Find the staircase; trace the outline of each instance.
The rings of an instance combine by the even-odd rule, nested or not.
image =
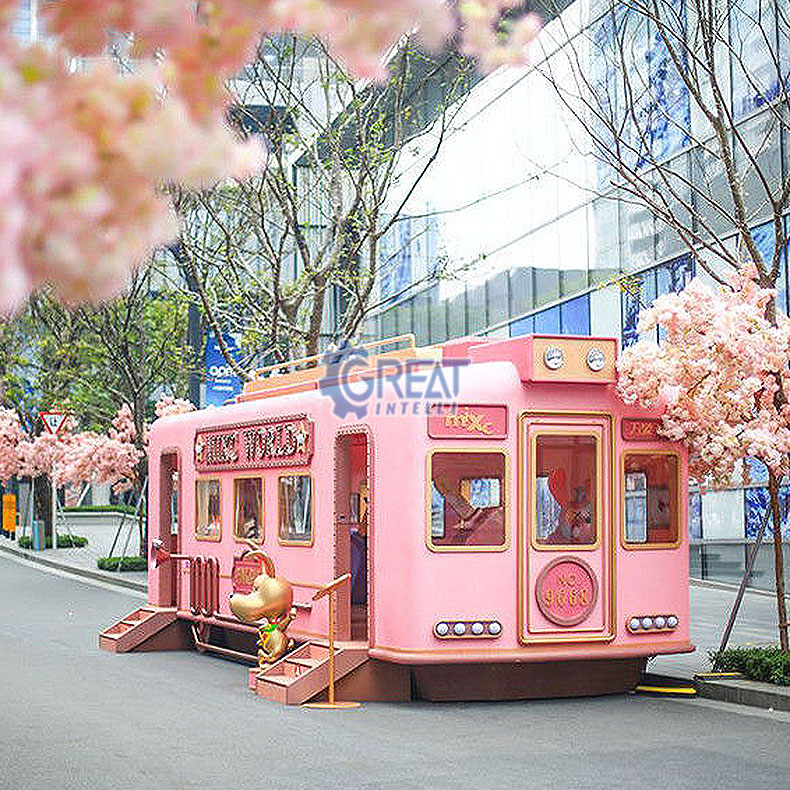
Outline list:
[[[327,641],[314,640],[304,644],[291,653],[268,668],[256,674],[253,689],[258,696],[274,701],[290,705],[300,704],[309,700],[326,689],[329,682],[329,646]],[[342,643],[335,643],[335,677],[337,681],[368,661],[367,643]]]
[[[100,633],[99,638],[99,647],[110,652],[121,653],[132,651],[143,642],[175,621],[176,617],[176,608],[160,608],[152,606],[145,606],[136,610]]]

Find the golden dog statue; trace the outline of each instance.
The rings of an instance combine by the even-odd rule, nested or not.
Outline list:
[[[281,658],[291,648],[293,643],[286,634],[287,627],[297,614],[293,606],[293,589],[288,581],[276,575],[273,561],[266,553],[249,544],[252,549],[245,557],[260,557],[263,562],[263,572],[254,579],[252,591],[248,594],[234,594],[229,597],[229,604],[232,612],[240,621],[249,623],[258,622],[258,662],[261,669]]]

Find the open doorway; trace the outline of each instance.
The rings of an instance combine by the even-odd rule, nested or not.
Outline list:
[[[338,599],[338,638],[366,642],[368,635],[368,572],[369,568],[368,547],[371,502],[368,458],[369,448],[367,435],[362,432],[342,434],[336,437],[335,448],[335,576],[351,573],[350,584],[342,586]]]
[[[178,453],[168,452],[160,455],[159,472],[159,511],[158,526],[153,536],[161,540],[164,549],[171,553],[180,554],[180,544],[179,537],[181,524],[180,489],[180,467]],[[166,562],[159,566],[159,598],[157,605],[171,607],[178,607],[178,588],[179,576],[175,562]]]

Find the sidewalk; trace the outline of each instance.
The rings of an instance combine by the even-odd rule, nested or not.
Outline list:
[[[691,640],[697,649],[694,653],[671,656],[660,656],[650,661],[647,668],[651,672],[690,680],[697,673],[710,671],[711,663],[708,657],[708,651],[717,650],[737,591],[736,586],[716,585],[692,580],[690,590]],[[729,646],[757,645],[778,642],[775,594],[751,590],[747,590],[740,608],[736,622],[729,641]]]
[[[85,527],[81,525],[78,529],[72,525],[71,530],[74,534],[87,537],[88,545],[82,548],[48,549],[36,552],[19,548],[17,541],[0,536],[0,549],[48,566],[71,571],[77,574],[142,591],[147,591],[147,572],[111,572],[99,570],[97,566],[98,557],[108,556],[115,534],[115,528],[107,527]],[[139,541],[136,528],[133,523],[126,551],[127,557],[139,554]],[[125,525],[113,552],[115,556],[121,555],[127,540],[128,525]],[[58,534],[69,534],[64,524],[58,526]]]

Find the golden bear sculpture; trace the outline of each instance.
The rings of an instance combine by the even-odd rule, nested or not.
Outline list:
[[[266,553],[254,547],[250,552],[245,554],[245,558],[260,557],[263,562],[263,571],[254,579],[252,591],[248,594],[232,594],[229,599],[229,605],[233,613],[240,621],[249,623],[258,622],[258,662],[261,669],[281,658],[292,646],[292,642],[286,634],[287,627],[297,614],[293,606],[293,590],[289,582],[281,577],[276,577],[273,560]]]

